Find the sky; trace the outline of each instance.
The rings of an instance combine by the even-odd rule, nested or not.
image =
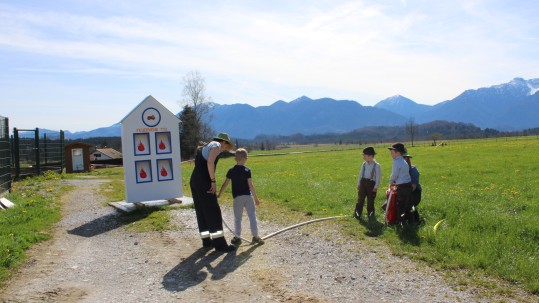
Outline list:
[[[190,72],[198,71],[205,79],[206,94],[217,104],[245,103],[254,106],[270,105],[278,100],[291,101],[304,95],[314,99],[328,97],[340,100],[353,100],[370,107],[381,100],[399,94],[422,104],[433,104],[452,99],[466,90],[506,83],[516,77],[531,79],[539,77],[539,2],[532,0],[513,1],[491,0],[387,0],[365,1],[315,0],[306,1],[290,0],[258,1],[253,0],[199,1],[169,0],[152,1],[138,0],[0,0],[0,116],[9,117],[10,128],[29,129],[37,127],[55,130],[86,131],[118,123],[148,95],[152,95],[173,113],[179,112],[187,100],[183,94],[184,78]]]

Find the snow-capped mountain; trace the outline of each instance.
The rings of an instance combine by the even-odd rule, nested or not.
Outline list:
[[[421,113],[425,112],[431,109],[433,107],[431,106],[417,103],[410,99],[400,95],[396,95],[383,100],[377,103],[375,107],[387,110],[398,114],[402,116],[407,118],[414,117]]]
[[[314,99],[303,96],[289,102],[280,100],[268,106],[255,107],[245,104],[220,105],[215,103],[209,114],[213,116],[211,126],[217,131],[225,131],[237,138],[251,139],[260,134],[285,135],[300,133],[304,134],[341,133],[368,126],[403,126],[410,117],[414,117],[417,124],[440,120],[469,123],[484,128],[491,128],[499,130],[518,130],[539,127],[539,79],[529,79],[516,78],[509,82],[482,88],[466,90],[454,99],[441,102],[433,106],[419,104],[405,97],[397,95],[378,102],[375,106],[363,106],[359,102],[350,100],[335,100],[330,98]],[[115,125],[86,132],[70,133],[66,130],[66,138],[82,138],[106,136],[120,136],[120,125]]]
[[[539,79],[526,80],[521,78],[516,78],[509,82],[485,88],[467,90],[455,98],[451,100],[437,104],[431,110],[418,114],[417,122],[427,122],[435,120],[445,120],[450,121],[472,123],[482,128],[492,128],[500,130],[516,130],[535,127],[539,126],[539,119],[525,119],[522,117],[535,114],[535,118],[539,113],[539,97],[538,93],[539,83]]]

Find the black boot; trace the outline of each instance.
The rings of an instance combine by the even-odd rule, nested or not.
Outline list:
[[[203,239],[202,240],[202,245],[204,248],[208,248],[209,249],[214,247],[212,240],[209,238],[205,238]]]
[[[362,213],[362,211],[363,207],[360,208],[358,204],[360,203],[357,203],[354,211],[353,217],[356,219],[360,220]]]
[[[237,248],[233,245],[228,245],[224,237],[220,237],[212,240],[216,251],[226,252],[230,252],[235,250]]]

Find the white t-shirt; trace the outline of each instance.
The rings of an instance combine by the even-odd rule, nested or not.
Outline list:
[[[211,142],[207,144],[207,145],[203,147],[202,151],[202,155],[206,161],[207,159],[208,161],[209,154],[211,149],[215,148],[216,146],[219,150],[221,146],[221,145],[219,142],[215,141],[211,141]]]

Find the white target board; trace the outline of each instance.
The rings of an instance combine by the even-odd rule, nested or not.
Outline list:
[[[179,126],[180,120],[152,96],[148,96],[125,117],[121,122],[123,163],[126,195],[126,203],[132,203],[137,202],[174,199],[183,197],[182,189]]]

